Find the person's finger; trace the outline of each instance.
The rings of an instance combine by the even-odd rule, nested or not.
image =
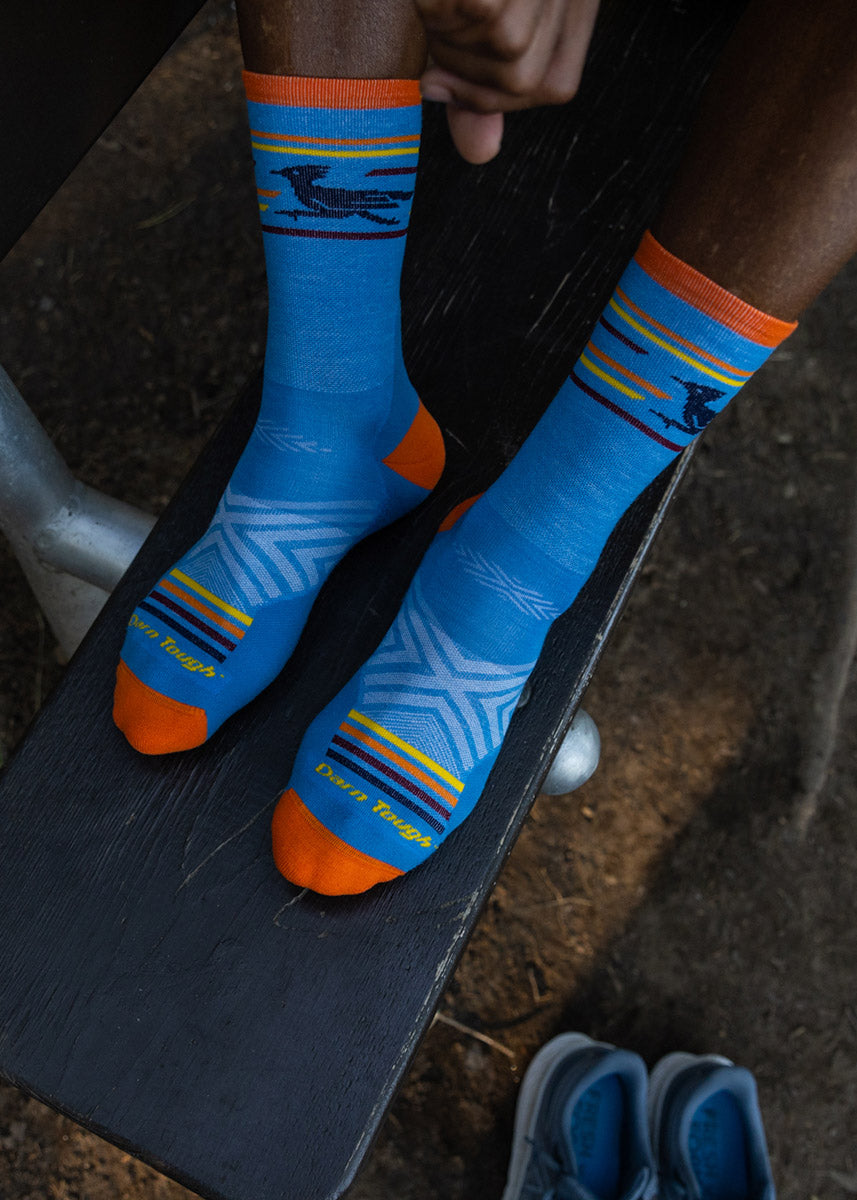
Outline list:
[[[493,159],[500,150],[503,133],[503,116],[501,112],[479,113],[462,108],[450,103],[447,107],[447,116],[451,137],[460,155],[468,162],[474,165],[481,165]]]
[[[577,93],[599,9],[599,0],[580,0],[580,3],[567,11],[554,51],[553,56],[541,83],[542,102],[553,104],[567,102]]]
[[[428,33],[452,36],[458,34],[465,35],[472,30],[492,23],[500,18],[511,0],[414,0],[416,9]],[[534,0],[528,0],[532,6]]]
[[[429,48],[432,64],[461,83],[455,86],[448,78],[446,82],[460,103],[484,111],[483,100],[476,101],[473,94],[465,95],[462,85],[473,85],[498,91],[517,98],[529,98],[528,104],[540,103],[539,92],[541,82],[550,66],[563,29],[567,0],[547,0],[541,10],[537,26],[503,34],[496,30],[489,36],[470,45],[429,37]],[[519,103],[509,107],[523,107]]]
[[[505,61],[513,61],[525,53],[532,42],[543,19],[544,11],[556,0],[506,0],[502,5],[497,4],[494,11],[474,20],[453,22],[432,22],[429,18],[424,22],[429,41],[438,49],[449,48],[480,57]]]
[[[421,92],[424,99],[455,105],[476,114],[496,114],[525,107],[527,102],[495,88],[479,85],[460,78],[438,68],[432,67],[424,73],[420,81]]]

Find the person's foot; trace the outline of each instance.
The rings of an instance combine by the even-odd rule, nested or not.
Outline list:
[[[117,673],[114,719],[136,750],[153,755],[197,746],[276,677],[292,653],[316,595],[335,564],[361,538],[413,508],[437,482],[444,464],[441,431],[415,395],[405,372],[400,343],[399,279],[419,144],[419,92],[415,81],[308,80],[246,75],[268,275],[270,310],[262,403],[258,421],[205,534],[140,602],[131,617]]]
[[[277,806],[273,825],[275,862],[292,883],[333,894],[363,890],[415,867],[474,809],[501,746],[511,715],[553,620],[569,608],[595,566],[618,519],[637,496],[692,441],[792,327],[751,308],[676,259],[647,234],[569,378],[507,469],[450,530],[438,535],[416,575],[401,610],[378,650],[311,726],[302,743],[287,790]]]
[[[389,439],[340,436],[333,422],[324,443],[318,433],[311,448],[288,449],[286,434],[276,439],[269,425],[260,422],[205,535],[135,607],[118,669],[113,718],[135,748],[151,755],[186,749],[203,743],[228,717],[252,699],[279,674],[294,649],[316,595],[332,569],[350,547],[367,534],[419,504],[439,472],[444,457],[438,429],[421,405],[408,431],[386,455]],[[321,397],[314,399],[313,412],[317,417],[323,408]],[[265,490],[277,492],[277,498],[264,498]],[[243,482],[250,472],[254,477],[250,486]]]
[[[302,742],[288,785],[273,818],[274,857],[279,870],[293,883],[328,895],[358,892],[400,875],[426,859],[475,807],[498,753],[510,720],[560,603],[546,585],[557,586],[556,571],[532,549],[525,553],[513,531],[502,526],[483,497],[452,529],[437,536],[420,566],[396,618],[378,649],[311,725]],[[523,579],[500,566],[516,553]],[[523,580],[541,578],[542,592]]]

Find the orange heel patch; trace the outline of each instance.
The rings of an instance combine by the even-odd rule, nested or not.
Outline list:
[[[293,789],[289,789],[280,797],[272,821],[273,855],[278,870],[291,883],[324,895],[349,895],[364,892],[376,884],[397,878],[404,872],[366,854],[349,845],[324,826],[307,808]]]
[[[385,465],[410,482],[429,490],[434,488],[441,476],[445,463],[445,448],[442,433],[437,423],[420,400],[417,412],[411,425],[401,442],[383,461]]]
[[[121,659],[118,666],[113,711],[114,722],[134,748],[143,754],[156,755],[191,749],[202,744],[207,739],[207,718],[203,709],[175,701],[144,684]]]
[[[457,522],[480,498],[485,493],[479,493],[461,502],[452,509],[438,528],[438,532],[445,532],[452,528]]]

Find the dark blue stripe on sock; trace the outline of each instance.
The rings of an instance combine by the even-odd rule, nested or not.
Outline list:
[[[358,758],[396,783],[407,788],[411,792],[448,820],[451,814],[439,801],[424,791],[405,776],[395,770],[382,760],[375,757],[366,750],[337,735],[333,738],[332,743],[341,747],[350,754]]]
[[[648,351],[638,345],[617,329],[602,316],[598,322],[607,329],[609,333],[619,340],[634,352],[640,355],[647,355]]]
[[[224,663],[226,655],[215,649],[158,608],[143,601],[139,603],[137,607],[153,615],[198,647],[213,657],[217,662]]]
[[[234,650],[237,643],[232,641],[191,612],[178,602],[155,590],[151,594],[151,599],[156,600],[158,604],[176,613],[185,621],[191,624],[202,632],[230,650]]]
[[[440,834],[445,833],[445,826],[433,816],[425,811],[408,797],[403,795],[385,781],[380,780],[370,772],[347,757],[329,749],[326,756],[337,762],[399,802]]]

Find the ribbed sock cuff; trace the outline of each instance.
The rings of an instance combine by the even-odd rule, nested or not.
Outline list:
[[[421,100],[418,80],[404,79],[349,79],[278,76],[243,71],[243,80],[248,101],[259,103],[308,108],[347,109],[386,109],[419,105]]]
[[[668,251],[647,230],[634,258],[637,264],[657,283],[675,295],[733,331],[758,344],[772,349],[779,345],[797,326],[797,322],[786,322],[762,312],[732,294]]]

